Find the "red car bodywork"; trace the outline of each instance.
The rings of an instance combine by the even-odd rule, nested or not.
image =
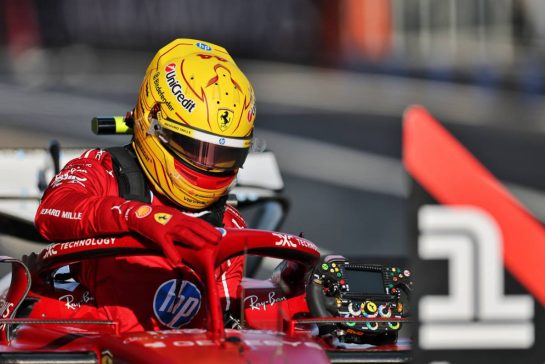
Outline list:
[[[299,362],[326,363],[331,361],[326,353],[338,353],[350,355],[370,355],[378,353],[397,353],[402,362],[408,357],[408,344],[400,344],[381,347],[361,346],[355,349],[338,348],[331,340],[326,340],[313,334],[312,327],[303,287],[290,287],[289,292],[269,280],[263,281],[245,278],[242,283],[243,330],[224,329],[223,315],[214,276],[215,268],[225,260],[246,253],[286,259],[295,262],[307,273],[320,258],[319,250],[310,241],[292,235],[247,229],[227,229],[219,247],[197,251],[179,247],[184,263],[194,271],[197,277],[202,277],[201,287],[205,287],[203,302],[206,314],[201,327],[175,330],[128,333],[118,333],[117,322],[93,320],[66,320],[62,315],[70,304],[80,304],[79,309],[88,309],[92,317],[93,306],[81,304],[85,299],[82,292],[70,292],[71,300],[59,298],[67,295],[67,291],[55,289],[47,281],[48,273],[62,266],[85,259],[109,255],[148,254],[154,250],[128,236],[116,239],[116,243],[99,247],[80,246],[69,248],[60,244],[52,245],[42,251],[31,271],[20,261],[6,257],[2,261],[12,263],[12,283],[3,300],[3,311],[0,329],[0,355],[5,359],[33,358],[39,360],[92,362],[158,362],[162,363],[189,362]]]

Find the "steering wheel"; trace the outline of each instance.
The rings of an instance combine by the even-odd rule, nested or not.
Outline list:
[[[306,289],[308,307],[313,316],[317,318],[352,318],[356,321],[341,321],[334,323],[318,323],[320,336],[330,334],[337,337],[341,342],[379,345],[395,343],[401,326],[400,320],[406,315],[404,296],[407,292],[406,287],[410,287],[410,273],[407,269],[402,272],[399,268],[349,262],[345,257],[337,255],[324,256],[314,270],[312,278]],[[386,319],[391,317],[395,319],[391,323]]]

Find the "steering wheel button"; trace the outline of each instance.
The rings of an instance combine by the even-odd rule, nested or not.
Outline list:
[[[361,307],[359,304],[351,302],[350,304],[349,302],[348,309],[349,313],[353,316],[359,316],[362,314]]]
[[[322,269],[324,270],[328,270],[329,268],[328,264],[324,264],[326,263],[322,264]]]
[[[335,268],[336,267],[336,263],[332,263],[331,266]]]
[[[378,329],[378,322],[367,322],[366,325],[370,330],[374,331]]]
[[[391,317],[392,313],[392,312],[389,305],[388,304],[384,304],[379,306],[379,313],[381,317]]]
[[[333,268],[331,268],[330,271],[332,273],[334,273],[335,272]]]
[[[389,322],[388,325],[391,329],[396,330],[400,328],[400,322]]]

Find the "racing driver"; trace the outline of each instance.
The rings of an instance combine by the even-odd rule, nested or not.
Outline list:
[[[160,247],[164,256],[105,257],[85,260],[70,267],[71,273],[80,284],[91,292],[92,298],[87,300],[95,305],[98,318],[118,321],[121,332],[175,328],[190,324],[199,314],[202,297],[198,286],[188,279],[181,282],[175,267],[180,265],[180,256],[174,245],[179,244],[198,250],[209,245],[217,245],[222,236],[219,227],[244,228],[245,222],[234,208],[226,204],[227,195],[251,147],[255,112],[255,99],[252,86],[225,49],[210,43],[189,39],[177,39],[159,50],[147,69],[132,116],[134,136],[130,144],[124,147],[88,150],[78,158],[72,160],[53,178],[45,192],[35,218],[36,227],[47,240],[58,242],[70,242],[82,239],[131,235],[140,241]],[[242,257],[227,260],[216,272],[217,283],[224,309],[234,311],[239,283],[242,277]]]

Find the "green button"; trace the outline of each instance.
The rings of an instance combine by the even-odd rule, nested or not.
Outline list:
[[[321,266],[323,270],[328,270],[329,268],[328,264],[324,264],[326,263],[322,264],[322,266]]]
[[[338,276],[339,278],[343,276],[342,275],[339,271],[337,274],[337,278]]]
[[[393,288],[393,284],[389,284],[389,288]]]
[[[394,330],[396,330],[400,328],[400,322],[390,322],[389,321],[388,326]]]
[[[356,325],[356,322],[346,322],[346,325],[352,327]]]

